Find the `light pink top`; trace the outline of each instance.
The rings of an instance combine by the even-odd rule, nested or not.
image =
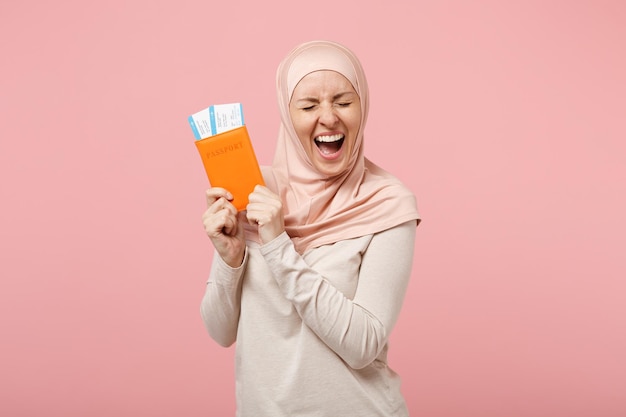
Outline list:
[[[385,231],[314,248],[300,256],[286,232],[264,246],[250,242],[242,267],[232,269],[215,253],[210,276],[201,305],[202,316],[209,333],[223,347],[236,343],[236,396],[238,417],[406,417],[408,413],[400,386],[400,378],[387,363],[388,339],[400,312],[411,273],[416,228],[413,220]]]

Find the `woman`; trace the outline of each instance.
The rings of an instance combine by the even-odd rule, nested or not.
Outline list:
[[[238,213],[230,203],[231,195],[224,189],[212,188],[207,191],[208,208],[203,216],[204,227],[216,250],[201,310],[209,335],[223,347],[236,343],[236,376],[237,416],[307,416],[408,416],[408,412],[400,390],[399,376],[387,366],[388,338],[400,311],[411,270],[416,226],[420,222],[414,196],[402,183],[364,157],[363,142],[368,109],[368,88],[363,70],[356,56],[341,44],[315,40],[298,46],[282,61],[276,74],[281,123],[273,166],[262,168],[267,186],[257,186],[250,195],[247,211]]]

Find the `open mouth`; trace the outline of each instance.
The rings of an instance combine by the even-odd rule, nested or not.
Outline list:
[[[341,148],[343,144],[345,138],[343,134],[333,134],[335,135],[319,136],[314,139],[315,143],[323,155],[331,155],[337,153]]]

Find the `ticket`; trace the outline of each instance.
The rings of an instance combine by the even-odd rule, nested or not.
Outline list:
[[[187,118],[197,141],[244,125],[243,107],[241,103],[230,103],[224,104],[213,105],[194,114]]]

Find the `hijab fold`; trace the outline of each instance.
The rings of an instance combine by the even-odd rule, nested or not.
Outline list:
[[[349,49],[335,42],[323,41],[312,41],[300,45],[291,51],[280,64],[277,71],[276,85],[281,119],[276,150],[272,166],[262,168],[267,187],[279,195],[283,203],[286,231],[293,241],[297,251],[302,254],[310,249],[343,240],[379,232],[411,220],[420,220],[414,195],[395,177],[366,158],[363,149],[364,132],[369,108],[369,92],[364,72],[358,59]],[[293,91],[300,80],[309,73],[321,70],[337,71],[349,80],[360,98],[362,113],[360,127],[347,170],[330,178],[317,171],[307,155],[296,133],[289,114],[289,104]]]

